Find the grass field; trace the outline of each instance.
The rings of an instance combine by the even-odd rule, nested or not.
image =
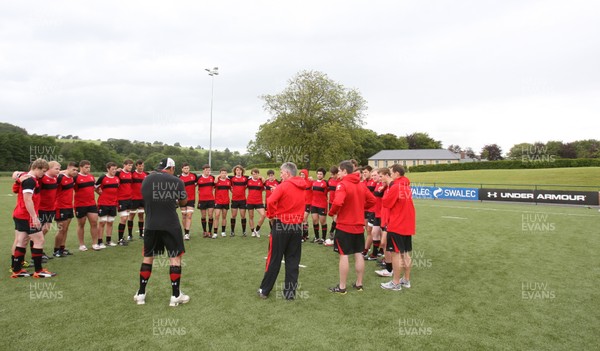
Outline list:
[[[505,184],[528,185],[567,185],[558,187],[547,187],[545,188],[566,190],[575,189],[589,191],[600,190],[600,167],[580,167],[576,168],[531,169],[484,170],[472,170],[440,172],[416,172],[407,174],[413,184],[418,183],[436,183],[440,185],[447,183],[468,183],[472,185],[487,184]],[[591,187],[590,189],[577,189],[582,186]]]
[[[521,349],[554,350],[597,349],[600,339],[597,331],[600,320],[598,282],[600,278],[600,213],[595,209],[567,207],[417,200],[417,233],[414,239],[412,288],[397,292],[386,291],[378,287],[386,279],[375,276],[375,262],[366,262],[365,291],[351,291],[345,296],[333,296],[326,288],[337,283],[337,257],[330,248],[310,243],[304,243],[298,299],[290,303],[277,297],[278,286],[267,301],[255,296],[263,273],[267,248],[267,228],[263,228],[261,238],[236,238],[203,239],[196,236],[186,243],[187,252],[183,259],[182,291],[191,296],[190,304],[169,308],[168,259],[157,257],[149,284],[146,306],[137,306],[131,299],[137,288],[142,242],[135,239],[130,246],[109,248],[99,252],[78,252],[74,224],[69,233],[68,247],[75,250],[74,256],[52,259],[47,266],[59,274],[53,279],[10,279],[8,273],[10,250],[14,233],[11,215],[15,200],[10,194],[10,182],[4,177],[0,181],[0,256],[5,258],[4,274],[0,274],[0,325],[3,335],[0,341],[0,350],[108,350],[166,349],[201,350],[313,350],[336,349],[365,350],[500,350]],[[197,235],[200,222],[197,210],[193,226]],[[51,230],[47,241],[52,242],[55,234]]]

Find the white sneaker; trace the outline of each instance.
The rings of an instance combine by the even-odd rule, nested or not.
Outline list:
[[[260,238],[260,234],[257,230],[256,232],[256,237],[259,238]]]
[[[398,291],[399,291],[403,288],[401,288],[401,284],[394,284],[393,281],[390,281],[386,283],[381,283],[381,288],[389,290]]]
[[[190,240],[190,235],[188,234],[184,234],[184,240]]]
[[[135,302],[139,305],[144,305],[145,303],[145,294],[140,294],[136,293],[133,298]]]
[[[79,245],[79,251],[88,251],[88,249],[85,245],[81,245],[80,247]]]
[[[93,244],[92,247],[93,250],[98,251],[102,249],[103,248],[99,246],[101,245],[95,244]]]
[[[218,236],[215,232],[212,236],[212,239],[217,239],[218,237]]]
[[[107,246],[103,243],[102,243],[98,245],[100,249],[105,249],[106,247]]]
[[[222,232],[221,235],[222,237],[226,237],[226,233],[224,232]],[[215,233],[214,235],[216,235]]]
[[[256,231],[253,231],[251,236],[254,237],[256,237]]]
[[[332,239],[326,239],[324,243],[324,246],[333,246],[333,242],[334,243]]]
[[[386,269],[381,269],[383,270],[379,270],[375,271],[376,274],[381,277],[391,277],[393,274],[393,272],[390,272]]]
[[[410,281],[404,280],[406,279],[402,278],[400,280],[400,285],[404,287],[405,288],[410,288],[411,286]]]
[[[118,245],[114,242],[112,241],[110,242],[108,242],[107,245],[111,247],[114,247]]]
[[[179,297],[171,296],[169,306],[174,307],[179,305],[180,304],[184,304],[189,302],[190,298],[189,296],[184,294],[181,291]]]

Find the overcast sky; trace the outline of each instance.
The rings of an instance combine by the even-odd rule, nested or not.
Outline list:
[[[347,88],[357,88],[368,103],[364,127],[380,133],[407,134],[424,131],[447,147],[452,143],[479,151],[486,144],[497,143],[506,153],[515,143],[556,140],[600,139],[600,2],[591,0],[445,1],[392,0],[352,1],[270,1],[1,1],[0,6],[0,120],[21,126],[33,134],[76,135],[84,139],[121,138],[208,147],[212,80],[204,69],[219,66],[219,75],[214,77],[213,148],[243,151],[267,117],[260,95],[280,93],[295,74],[302,70],[319,70]]]

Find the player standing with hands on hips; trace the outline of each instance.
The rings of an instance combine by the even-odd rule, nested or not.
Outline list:
[[[161,160],[155,171],[144,179],[141,189],[145,205],[146,223],[144,238],[143,260],[140,271],[140,287],[134,298],[138,305],[145,304],[146,292],[146,286],[151,275],[154,256],[163,254],[166,248],[170,263],[170,278],[173,291],[170,300],[170,306],[176,306],[180,304],[189,302],[190,297],[180,292],[181,264],[181,257],[185,251],[181,225],[176,210],[178,206],[185,206],[187,202],[187,195],[183,181],[173,175],[175,163],[170,157]]]

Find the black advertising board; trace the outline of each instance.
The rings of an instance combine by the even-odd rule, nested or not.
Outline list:
[[[576,205],[599,206],[600,200],[598,192],[570,191],[556,190],[534,190],[512,189],[480,188],[479,193],[479,200],[486,201],[504,201],[517,202],[540,203],[550,203]]]

